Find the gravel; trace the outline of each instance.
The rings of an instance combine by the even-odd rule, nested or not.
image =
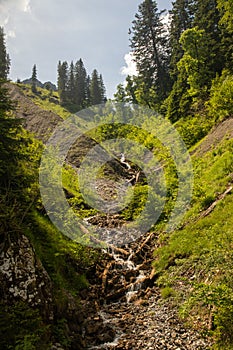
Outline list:
[[[186,327],[178,317],[176,308],[172,306],[169,301],[165,301],[160,298],[159,292],[155,287],[150,289],[150,296],[135,300],[128,304],[124,302],[107,305],[104,306],[101,315],[105,322],[112,326],[116,332],[116,337],[115,342],[103,344],[91,349],[95,349],[140,350],[189,350],[206,350],[211,348],[211,342],[196,331]]]

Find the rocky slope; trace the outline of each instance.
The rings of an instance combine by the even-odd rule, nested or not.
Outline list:
[[[47,140],[54,129],[62,119],[61,117],[51,111],[46,111],[41,108],[34,103],[32,99],[28,98],[23,92],[23,90],[14,84],[5,84],[9,92],[10,97],[12,101],[16,102],[16,116],[23,120],[23,126],[29,131],[34,134],[36,138],[38,138],[44,142]]]
[[[194,153],[197,156],[201,156],[205,153],[211,150],[225,138],[232,139],[233,137],[233,118],[228,118],[221,123],[214,127],[211,131],[200,144],[195,150]]]

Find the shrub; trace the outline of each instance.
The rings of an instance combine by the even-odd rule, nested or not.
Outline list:
[[[225,70],[220,77],[218,75],[213,81],[210,93],[210,99],[207,104],[209,115],[214,117],[215,119],[220,121],[229,116],[233,116],[233,76],[231,75]]]

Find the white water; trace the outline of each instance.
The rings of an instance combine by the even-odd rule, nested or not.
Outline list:
[[[144,281],[145,277],[145,275],[143,271],[139,271],[139,275],[137,276],[136,280],[130,287],[127,293],[126,294],[126,299],[127,303],[130,303],[134,298],[140,290],[142,286],[142,282]]]
[[[110,347],[114,347],[118,345],[120,337],[116,337],[113,342],[109,342],[96,346],[94,346],[88,349],[92,350],[97,349],[95,350],[100,349],[108,349]]]
[[[95,346],[94,346],[88,349],[92,350],[97,349],[95,350],[102,349],[107,349],[110,347],[114,347],[118,345],[119,340],[123,334],[123,333],[119,331],[116,327],[113,327],[116,333],[114,340],[111,342],[109,342]],[[109,322],[112,326],[116,320],[116,318],[108,318],[108,315],[103,311],[99,311],[98,315],[102,318],[103,324],[109,324]]]
[[[124,268],[128,270],[136,270],[137,267],[136,266],[132,260],[131,259],[131,258],[133,254],[131,251],[129,257],[125,260],[118,254],[114,251],[112,251],[111,254],[114,260]]]
[[[111,255],[113,259],[117,262],[117,266],[120,266],[119,271],[120,275],[120,269],[130,271],[137,271],[137,276],[128,289],[125,295],[127,304],[135,300],[136,296],[142,287],[142,284],[146,276],[144,271],[140,270],[139,266],[136,265],[132,259],[134,254],[131,248],[127,247],[127,250],[129,250],[129,256],[124,258],[117,252],[110,248],[104,252]],[[114,347],[118,345],[119,341],[123,334],[116,325],[117,323],[117,319],[108,314],[107,309],[107,304],[105,304],[106,311],[99,311],[98,315],[102,318],[103,324],[110,324],[116,333],[115,337],[113,341],[102,344],[89,348],[90,350],[107,349]],[[121,275],[122,281],[124,281],[124,274]],[[116,305],[118,304],[120,303],[116,303]]]
[[[140,270],[139,269],[139,274],[136,278],[136,279],[131,285],[126,293],[126,300],[128,304],[140,290],[142,286],[142,283],[146,277],[144,271]],[[133,252],[130,248],[130,253],[127,259],[125,260],[118,254],[114,251],[111,251],[111,254],[114,260],[119,264],[125,269],[130,271],[133,270],[137,270],[137,267],[133,261],[131,260],[133,255]]]

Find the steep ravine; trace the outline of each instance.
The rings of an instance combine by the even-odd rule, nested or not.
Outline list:
[[[204,350],[210,348],[210,341],[197,332],[189,328],[179,319],[177,307],[172,301],[162,299],[160,290],[156,285],[157,273],[152,267],[153,253],[157,246],[158,236],[157,232],[148,232],[129,244],[121,246],[110,245],[108,249],[104,250],[101,259],[96,266],[93,276],[88,276],[91,284],[85,295],[83,303],[94,301],[96,312],[88,316],[83,326],[82,334],[85,339],[84,343],[87,349],[117,349],[121,350],[146,349]],[[97,216],[91,217],[87,221],[104,229],[121,227],[121,223],[118,217],[113,215],[110,220],[101,218]],[[102,196],[108,197],[109,188],[111,188],[111,182],[106,178],[104,187],[99,183],[99,191]],[[121,176],[127,176],[127,171],[133,176],[134,167],[127,169]]]
[[[66,315],[69,319],[69,328],[77,339],[77,349],[116,349],[120,350],[149,349],[196,350],[209,348],[210,343],[197,332],[188,328],[179,320],[176,307],[170,301],[166,301],[161,298],[160,292],[155,283],[157,277],[151,266],[157,238],[156,233],[149,233],[141,237],[135,242],[120,248],[111,248],[103,253],[97,264],[87,272],[87,277],[90,284],[89,288],[80,292],[79,310],[71,297],[68,301]],[[29,98],[25,97],[18,87],[12,85],[11,95],[14,100],[19,101],[17,112],[18,117],[25,119],[25,126],[29,131],[33,132],[41,139],[45,141],[53,129],[62,118],[51,112],[44,111],[33,103]],[[31,252],[30,259],[33,263],[32,270],[37,272],[33,275],[33,301],[38,297],[38,304],[45,309],[43,303],[47,297],[50,302],[52,289],[51,282],[46,272],[38,261],[29,241],[25,239],[27,246],[21,255]],[[6,266],[5,275],[9,275],[7,262],[10,258],[8,250],[3,257],[2,265]],[[115,162],[112,167],[117,167],[122,176],[128,176],[124,169],[120,167],[119,163]],[[20,283],[26,281],[31,272],[25,269],[24,274],[19,280]],[[45,276],[42,282],[46,281],[49,291],[45,290],[39,278],[41,273]],[[78,167],[77,156],[75,160],[71,151],[69,162]],[[98,217],[91,217],[92,224],[98,224],[100,227],[106,223],[98,222]],[[120,219],[112,217],[110,224],[118,226]],[[16,250],[13,259],[20,261],[20,255]],[[46,311],[52,319],[53,315],[51,308],[47,307]],[[66,349],[59,345],[53,345],[53,349]],[[86,148],[91,147],[88,139],[85,144]],[[10,275],[15,275],[16,271],[12,271]],[[130,180],[133,174],[128,174]],[[13,265],[18,266],[12,259]]]

